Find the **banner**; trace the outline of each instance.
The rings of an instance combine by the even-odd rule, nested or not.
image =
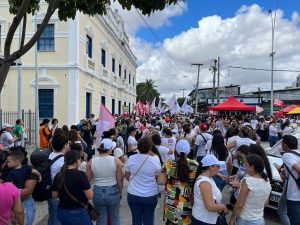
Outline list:
[[[96,139],[96,147],[98,148],[100,144],[101,138],[103,134],[104,131],[108,131],[110,129],[115,127],[115,119],[114,117],[109,111],[103,104],[101,104],[100,109],[98,122],[97,126]]]
[[[278,98],[274,98],[274,100],[273,105],[276,106],[283,106],[283,104],[284,102]]]

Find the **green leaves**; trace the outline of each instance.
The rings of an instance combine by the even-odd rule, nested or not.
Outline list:
[[[39,7],[40,1],[41,0],[8,0],[9,6],[10,4],[9,11],[10,13],[16,15],[23,1],[30,1],[30,4],[27,10],[27,13],[32,15],[39,10],[40,6]]]
[[[160,94],[156,89],[156,85],[154,85],[155,82],[151,79],[146,79],[145,82],[138,83],[136,89],[137,87],[137,101],[140,100],[144,102],[149,101],[147,102],[151,102],[156,96],[156,99],[159,99]]]

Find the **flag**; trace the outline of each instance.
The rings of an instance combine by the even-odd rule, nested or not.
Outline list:
[[[187,98],[185,98],[185,100],[181,108],[181,112],[183,112],[185,114],[192,113],[193,112],[193,108],[187,104]]]
[[[162,102],[160,98],[159,100],[158,107],[157,108],[160,114],[161,112],[162,114]]]
[[[156,99],[156,97],[155,97],[151,104],[151,106],[150,110],[153,115],[156,111],[155,103]]]
[[[100,144],[100,141],[104,131],[108,131],[110,129],[115,127],[115,119],[113,116],[106,107],[102,104],[101,103],[100,109],[98,122],[97,127],[96,140],[96,144],[97,148]]]
[[[145,113],[148,114],[150,113],[150,105],[148,101],[146,101],[145,109]]]
[[[278,98],[274,98],[274,100],[273,105],[276,106],[282,106],[283,105],[283,101]]]
[[[176,101],[175,93],[168,102],[167,105],[169,108],[169,109],[173,110],[172,109],[176,107],[177,99]]]
[[[261,107],[257,105],[256,106],[256,113],[260,113],[264,111],[265,110]]]

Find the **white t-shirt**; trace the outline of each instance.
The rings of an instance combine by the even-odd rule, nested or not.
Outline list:
[[[114,156],[118,158],[122,156],[123,154],[123,152],[121,148],[115,148],[114,151]]]
[[[157,146],[157,150],[158,150],[161,156],[163,162],[164,162],[168,159],[172,159],[174,158],[174,154],[168,154],[169,150],[170,152],[169,148],[165,147],[167,146],[159,145],[161,146]]]
[[[264,205],[266,201],[269,197],[271,190],[271,186],[269,182],[264,180],[264,179],[252,177],[245,177],[244,180],[245,180],[249,190],[250,190],[246,199],[244,207],[241,212],[240,215],[241,218],[247,220],[255,220],[263,217],[264,209]]]
[[[8,140],[9,142],[9,140],[13,140],[13,137],[11,133],[6,131],[4,131],[2,135],[2,138],[4,150],[8,150],[9,148],[14,147],[14,143],[9,144]]]
[[[168,138],[164,137],[160,139],[162,140],[161,141],[162,145],[166,146],[166,147],[170,149],[168,150],[175,150],[176,143],[176,139],[173,137]]]
[[[127,144],[128,142],[128,146],[130,144],[134,146],[137,146],[137,142],[135,138],[136,137],[130,136],[128,138]],[[136,151],[132,151],[134,152],[138,152],[138,150],[134,150]]]
[[[237,151],[236,153],[237,147],[235,147],[231,149],[228,150],[230,151],[233,158],[233,166],[237,168],[239,167],[238,162],[236,157],[237,155]],[[237,135],[235,136],[233,136],[229,138],[227,143],[229,144],[234,141],[235,141],[239,138],[241,138]]]
[[[295,181],[286,169],[286,173],[288,177],[288,184],[287,195],[287,199],[293,201],[300,201],[300,190],[299,190]],[[282,159],[284,163],[295,177],[297,179],[299,176],[296,171],[292,169],[292,166],[296,164],[300,164],[300,157],[292,153],[284,153]],[[292,150],[299,154],[300,154],[300,151],[298,150]]]
[[[250,122],[253,129],[256,129],[258,122],[256,119],[252,119]]]
[[[216,224],[217,219],[219,215],[218,212],[212,212],[207,210],[204,203],[199,185],[203,182],[208,182],[211,184],[212,190],[213,199],[218,203],[221,203],[222,197],[222,195],[220,191],[216,185],[213,179],[205,176],[200,175],[197,179],[194,186],[194,204],[192,210],[192,216],[196,219],[205,223],[212,224]]]
[[[206,155],[206,151],[205,146],[207,142],[213,138],[213,136],[211,134],[207,133],[202,133],[198,135],[197,136],[195,141],[195,145],[199,146],[198,147],[197,152],[197,156],[204,156]],[[204,137],[206,140],[206,141],[202,138]]]
[[[278,131],[277,127],[276,127],[272,125],[270,125],[269,128],[269,136],[273,136],[278,137]]]
[[[150,156],[146,154],[135,154],[130,157],[127,162],[125,166],[125,171],[131,173],[130,179],[127,190],[129,194],[130,194],[142,197],[148,197],[153,196],[157,194],[157,185],[156,178],[159,174],[161,169],[161,165],[158,156]]]
[[[289,126],[286,126],[282,132],[282,136],[287,135],[289,135],[293,133],[293,128]]]
[[[51,178],[53,182],[55,175],[56,177],[56,174],[60,172],[61,169],[64,164],[64,156],[58,159],[52,164],[50,169],[51,173]],[[65,153],[58,152],[54,152],[54,151],[49,155],[49,159],[52,160],[57,156],[59,155],[63,155]]]
[[[250,146],[250,144],[256,144],[256,142],[249,138],[242,138],[240,137],[236,139],[236,149],[238,149],[241,145],[245,145]]]

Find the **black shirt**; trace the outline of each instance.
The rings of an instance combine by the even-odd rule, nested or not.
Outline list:
[[[5,181],[8,182],[13,182],[14,185],[19,189],[24,189],[25,185],[25,180],[26,176],[27,176],[32,173],[32,169],[31,167],[27,165],[23,165],[21,168],[15,169],[10,170],[7,177]]]
[[[85,190],[89,190],[91,187],[87,177],[85,173],[76,169],[68,169],[66,173],[64,182],[69,192],[73,196],[79,201],[84,204],[86,205],[88,201],[83,191]],[[69,196],[65,190],[64,185],[62,187],[60,191],[59,188],[59,182],[57,174],[54,179],[54,191],[58,191],[59,200],[59,204],[58,207],[69,210],[74,209],[83,208],[83,206],[75,201]]]

